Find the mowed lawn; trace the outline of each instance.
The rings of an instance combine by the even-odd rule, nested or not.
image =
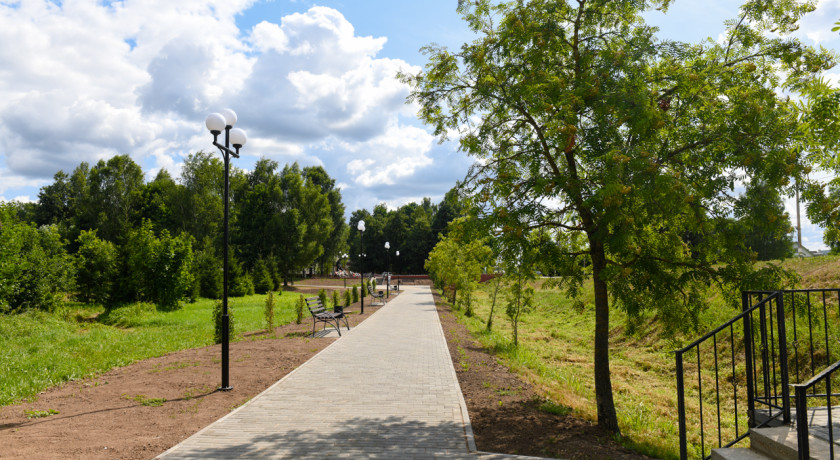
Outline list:
[[[485,283],[478,294],[473,317],[466,317],[463,310],[457,312],[460,319],[481,342],[499,356],[502,362],[523,376],[554,403],[568,407],[578,416],[596,421],[596,411],[593,374],[594,300],[590,287],[582,293],[578,307],[558,289],[541,289],[542,281],[536,282],[535,309],[522,317],[519,327],[519,347],[512,346],[513,328],[505,313],[506,294],[503,287],[498,297],[491,331],[487,331],[486,324],[490,310],[492,283]],[[711,292],[712,306],[703,316],[699,332],[682,335],[667,335],[652,314],[630,325],[621,309],[612,308],[610,319],[611,375],[615,401],[624,444],[641,452],[660,458],[679,458],[674,351],[736,315],[739,311],[725,302],[721,293]],[[802,276],[802,287],[840,287],[840,258],[832,257],[786,261],[784,265],[795,270]],[[699,447],[694,444],[689,451],[696,450],[699,457]],[[711,369],[703,375],[715,375]],[[698,443],[699,439],[690,438],[690,442]]]
[[[103,308],[77,304],[69,304],[56,313],[30,312],[18,315],[0,316],[0,406],[33,397],[46,388],[71,380],[83,378],[144,359],[163,355],[178,350],[213,345],[213,327],[212,313],[216,300],[202,299],[194,303],[185,303],[182,309],[169,312],[157,311],[151,304],[133,304],[115,309],[105,316]],[[229,299],[229,306],[234,318],[236,335],[266,328],[264,313],[266,295],[254,295]],[[300,295],[293,293],[285,293],[279,296],[275,294],[275,325],[287,324],[295,320],[295,305]]]

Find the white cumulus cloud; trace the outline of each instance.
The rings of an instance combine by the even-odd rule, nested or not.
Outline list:
[[[394,78],[398,70],[419,71],[402,60],[378,57],[388,38],[361,36],[338,10],[318,6],[283,17],[278,23],[262,21],[246,31],[237,28],[236,18],[254,4],[255,0],[124,0],[119,2],[23,0],[16,2],[0,2],[0,42],[10,45],[0,47],[0,169],[0,194],[24,183],[44,185],[59,168],[68,172],[82,161],[93,162],[119,154],[128,154],[143,167],[150,179],[163,167],[176,177],[187,154],[213,148],[202,122],[207,114],[228,106],[235,110],[250,139],[237,166],[247,169],[258,156],[324,166],[337,180],[352,189],[368,189],[366,199],[376,193],[389,200],[387,188],[432,166],[441,150],[433,148],[433,137],[415,120],[416,107],[404,105],[409,88]],[[345,197],[349,209],[356,205]]]

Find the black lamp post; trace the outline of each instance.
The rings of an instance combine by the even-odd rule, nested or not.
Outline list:
[[[400,271],[400,267],[399,260],[400,252],[398,249],[395,254],[396,254],[397,260],[397,270]],[[401,277],[397,276],[397,283],[398,281],[397,290],[399,291],[400,278]]]
[[[387,240],[384,246],[386,250],[387,256],[387,275],[383,276],[383,281],[386,285],[386,297],[389,298],[390,276],[390,244]]]
[[[362,267],[362,260],[360,255],[360,277],[362,281],[361,288],[361,301],[360,314],[364,314],[364,298],[366,294],[365,286],[364,281],[364,273]],[[360,220],[357,225],[357,229],[359,230],[360,234],[360,253],[363,249],[363,233],[365,229],[365,222],[362,220]]]
[[[229,325],[228,302],[228,277],[229,271],[228,267],[229,261],[228,255],[229,247],[229,173],[230,157],[239,158],[239,150],[247,142],[247,137],[244,131],[238,128],[233,128],[237,120],[235,112],[230,109],[225,109],[218,113],[210,114],[206,119],[206,126],[214,136],[213,145],[217,147],[223,155],[225,168],[224,177],[224,224],[223,263],[223,303],[222,326],[222,370],[222,380],[220,390],[229,392],[232,388],[229,383]],[[219,144],[218,137],[223,130],[225,134],[225,141],[224,145]],[[232,144],[235,150],[229,149]]]
[[[346,261],[348,254],[344,253],[340,256],[343,260],[342,269],[343,273],[344,287],[346,289],[347,272]]]

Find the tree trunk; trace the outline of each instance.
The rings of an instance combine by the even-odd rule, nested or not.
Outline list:
[[[491,309],[487,323],[486,327],[489,332],[492,327],[492,323],[494,311],[498,293],[501,283],[500,278],[495,280],[495,285],[492,300],[492,304]]]
[[[612,432],[619,433],[617,418],[612,391],[609,361],[609,302],[607,284],[601,277],[606,264],[606,259],[602,242],[593,243],[590,239],[593,268],[593,281],[595,301],[595,312],[596,316],[595,333],[594,371],[598,425]]]

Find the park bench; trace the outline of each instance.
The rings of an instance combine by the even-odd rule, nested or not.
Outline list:
[[[336,306],[332,312],[326,310],[319,297],[311,297],[305,299],[308,308],[313,319],[313,330],[312,334],[314,337],[315,331],[315,327],[318,322],[324,323],[324,331],[327,324],[328,324],[335,328],[339,335],[341,337],[340,326],[340,320],[343,319],[349,332],[349,326],[347,319],[341,306]]]
[[[382,276],[382,284],[388,284],[391,291],[395,292],[399,292],[399,280],[394,277],[396,281],[392,281],[392,274],[388,272],[384,272]]]
[[[384,296],[383,292],[380,291],[378,294],[373,292],[373,291],[369,284],[367,288],[369,293],[372,298],[373,299],[379,299],[378,303],[374,304],[372,299],[372,301],[370,306],[377,305],[385,305]]]

